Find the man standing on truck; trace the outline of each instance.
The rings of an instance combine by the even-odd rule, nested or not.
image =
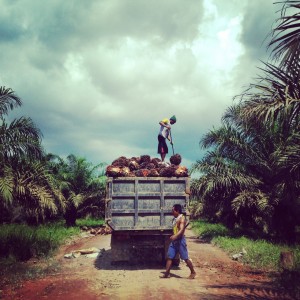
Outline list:
[[[172,264],[172,261],[176,256],[179,252],[181,258],[185,261],[191,272],[188,279],[193,279],[197,276],[193,266],[192,262],[189,258],[188,253],[187,246],[184,234],[187,224],[184,216],[182,213],[182,208],[180,204],[175,204],[172,209],[172,212],[174,217],[173,222],[173,234],[170,238],[171,242],[169,246],[167,257],[166,268],[165,274],[160,278],[170,278],[170,272]]]
[[[172,146],[173,144],[170,132],[171,128],[171,124],[172,125],[176,123],[176,118],[174,114],[170,119],[165,118],[158,123],[161,125],[160,130],[158,136],[158,152],[161,156],[161,160],[164,161],[165,157],[168,152],[168,148],[166,143],[166,139],[168,139],[170,142]]]

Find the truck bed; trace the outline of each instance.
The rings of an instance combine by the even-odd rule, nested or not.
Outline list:
[[[107,182],[106,201],[106,223],[115,231],[151,231],[155,230],[160,231],[169,231],[172,227],[172,221],[173,217],[171,209],[174,204],[181,204],[184,209],[184,214],[189,197],[189,177],[180,178],[172,177],[120,177],[118,178],[108,178]]]

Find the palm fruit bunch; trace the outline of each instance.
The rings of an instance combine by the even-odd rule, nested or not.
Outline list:
[[[135,170],[135,175],[138,177],[148,177],[148,176],[150,172],[150,170],[146,169],[141,169],[136,171]]]
[[[176,154],[172,156],[171,155],[170,160],[171,164],[173,164],[177,166],[179,166],[181,162],[181,156],[178,154]]]
[[[107,167],[106,170],[106,175],[112,177],[119,177],[121,174],[121,168],[116,166],[111,165]]]
[[[106,175],[109,177],[188,177],[188,169],[184,166],[180,166],[181,160],[181,156],[178,154],[174,154],[170,159],[171,164],[163,162],[158,158],[152,158],[148,155],[143,155],[139,157],[135,157],[127,158],[124,156],[122,156],[113,161],[111,165],[107,166],[106,171]]]
[[[174,175],[176,177],[188,177],[188,169],[184,166],[180,166],[175,170]]]
[[[129,162],[129,167],[131,171],[133,171],[138,170],[140,166],[138,162],[135,160],[131,159]]]
[[[149,162],[146,167],[149,171],[150,170],[155,169],[155,165],[153,163]]]
[[[131,172],[130,171],[129,167],[125,167],[121,168],[121,169],[120,173],[122,177],[126,177],[130,175]]]
[[[140,168],[138,169],[146,169],[148,164],[148,162],[141,162],[140,164]]]
[[[128,167],[129,165],[129,161],[126,157],[122,156],[112,162],[113,167],[114,166],[123,167]]]
[[[142,155],[140,158],[140,162],[143,163],[150,163],[151,159],[152,158],[148,155]]]
[[[175,176],[175,172],[177,168],[175,165],[171,165],[167,167],[165,167],[160,169],[159,173],[160,177],[173,177]]]
[[[152,158],[151,161],[151,163],[155,165],[155,167],[158,167],[160,162],[162,161],[158,158]]]
[[[166,168],[161,168],[159,172],[159,176],[162,177],[172,177],[172,170],[168,169],[170,168],[164,167]]]
[[[154,169],[151,169],[149,173],[148,177],[159,177],[159,174],[158,170]]]

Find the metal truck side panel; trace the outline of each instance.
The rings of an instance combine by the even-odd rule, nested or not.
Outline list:
[[[166,250],[169,244],[169,235],[163,234],[157,234],[157,232],[148,232],[141,231],[135,232],[114,231],[111,237],[111,248],[112,262],[128,262],[132,263],[143,262],[163,262],[166,256]]]
[[[174,204],[180,204],[185,208],[188,202],[189,196],[189,178],[145,177],[121,177],[119,178],[109,178],[107,182],[106,217],[107,224],[115,231],[134,230],[158,230],[162,231],[171,229],[172,215],[171,209]]]

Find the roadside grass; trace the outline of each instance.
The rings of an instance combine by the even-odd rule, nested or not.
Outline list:
[[[194,219],[191,223],[193,230],[194,231],[202,238],[211,241],[213,237],[222,236],[228,236],[230,233],[229,229],[223,225],[219,223],[210,223],[202,220],[198,220],[194,221]]]
[[[62,222],[56,222],[56,223],[44,225],[40,225],[35,227],[24,224],[8,224],[0,226],[0,257],[14,257],[16,261],[25,261],[33,257],[42,257],[50,255],[55,250],[68,238],[80,233],[80,227],[64,227]]]
[[[101,226],[105,224],[104,219],[99,219],[87,218],[83,218],[81,219],[77,219],[76,222],[76,226],[83,227],[81,226],[94,227]]]
[[[10,284],[15,285],[22,280],[35,278],[47,273],[59,269],[59,267],[51,257],[62,244],[80,234],[80,227],[85,226],[100,226],[105,223],[103,219],[78,219],[75,227],[66,227],[63,220],[43,225],[35,226],[30,226],[23,224],[8,224],[0,225],[0,299],[1,297],[1,290],[5,285]]]
[[[246,264],[262,269],[268,269],[277,270],[279,266],[280,252],[284,250],[291,250],[296,251],[297,249],[286,248],[286,246],[280,245],[275,245],[269,242],[262,240],[252,240],[244,236],[235,238],[229,237],[220,236],[213,238],[212,243],[217,245],[231,255],[241,253],[239,252],[244,252],[241,260]],[[300,249],[299,247],[298,253]]]
[[[67,227],[64,225],[64,221],[59,221],[45,225],[33,226],[29,226],[25,224],[10,224],[0,225],[0,257],[14,257],[18,261],[25,261],[33,257],[43,257],[51,255],[53,251],[54,251],[69,238],[80,233],[80,227],[85,226],[100,226],[104,224],[104,219],[90,219],[78,219],[76,222],[76,226],[72,227]]]
[[[295,270],[300,269],[300,245],[294,246],[289,246],[281,244],[275,244],[262,239],[254,239],[247,234],[243,235],[243,231],[239,230],[230,230],[221,224],[212,224],[202,220],[195,221],[192,221],[192,227],[194,232],[202,238],[207,240],[221,248],[230,255],[243,253],[241,260],[244,263],[257,268],[272,270],[280,270],[280,255],[281,251],[291,251],[294,253],[295,261]]]
[[[300,245],[290,246],[282,244],[277,244],[269,242],[261,238],[252,238],[256,235],[252,232],[244,232],[240,230],[230,230],[221,224],[212,224],[203,220],[193,221],[191,223],[193,231],[203,239],[216,245],[221,248],[230,255],[243,253],[240,261],[252,267],[267,271],[273,280],[274,285],[278,286],[280,289],[284,289],[294,299],[300,299]],[[281,251],[291,251],[294,255],[294,267],[291,269],[282,269],[280,266],[280,255]]]

